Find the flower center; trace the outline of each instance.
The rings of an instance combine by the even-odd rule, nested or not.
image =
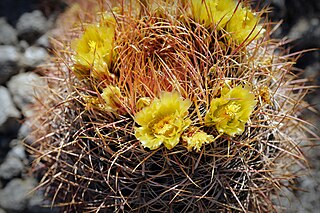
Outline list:
[[[232,117],[233,117],[235,116],[237,112],[239,112],[241,108],[240,104],[232,103],[226,106],[226,114]]]
[[[167,116],[165,117],[155,124],[154,123],[153,129],[152,127],[154,133],[158,135],[170,136],[174,131],[173,119],[172,116]]]
[[[97,44],[95,41],[91,40],[88,42],[88,44],[90,48],[90,52],[94,52],[96,48]]]

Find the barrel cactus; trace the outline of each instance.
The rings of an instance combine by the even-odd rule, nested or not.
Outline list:
[[[298,80],[292,68],[296,59],[286,53],[281,47],[281,42],[270,38],[272,26],[264,16],[264,11],[255,11],[247,1],[224,0],[184,0],[174,1],[148,0],[144,1],[93,1],[86,6],[73,7],[65,16],[73,25],[59,26],[70,29],[57,37],[54,60],[43,72],[49,85],[38,99],[39,103],[34,106],[37,112],[33,119],[35,141],[28,150],[35,156],[34,169],[41,180],[40,186],[54,205],[60,206],[65,212],[273,212],[279,210],[277,199],[281,194],[281,188],[290,188],[294,178],[298,175],[296,167],[306,164],[298,143],[307,139],[305,122],[297,116],[305,105],[303,98],[307,91],[303,80]]]

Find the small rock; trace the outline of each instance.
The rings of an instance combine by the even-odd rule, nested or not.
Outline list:
[[[32,125],[30,121],[29,122],[28,120],[24,122],[21,126],[18,132],[18,139],[24,139],[29,136],[32,131],[31,125]]]
[[[320,18],[311,18],[313,19],[307,18],[300,18],[297,22],[291,29],[288,35],[289,38],[292,39],[296,40],[295,42],[294,49],[297,51],[308,48],[316,48],[320,47],[320,26],[319,28],[320,22]]]
[[[32,47],[27,48],[23,56],[23,64],[28,67],[34,69],[32,68],[36,68],[39,65],[47,60],[49,56],[47,52],[44,48],[40,47],[30,46]]]
[[[34,135],[31,134],[33,130],[32,131],[31,125],[33,125],[29,122],[27,121],[23,123],[19,129],[18,134],[18,139],[23,140],[24,143],[27,144],[31,145],[36,140]]]
[[[50,48],[51,44],[50,46],[49,36],[47,32],[46,34],[42,35],[36,42],[37,45],[44,48]]]
[[[29,201],[32,196],[30,193],[32,190],[36,185],[36,181],[32,178],[28,178],[24,180],[22,179],[14,179],[9,182],[3,190],[0,190],[0,206],[4,209],[8,211],[24,212],[24,211],[27,207]]]
[[[9,157],[16,158],[21,160],[25,160],[27,156],[26,157],[25,148],[21,143],[21,141],[19,144],[15,146],[8,152],[7,157]]]
[[[313,42],[314,42],[315,47],[319,48],[320,46],[320,26],[319,28],[320,22],[320,17],[316,18],[311,19],[310,24],[311,22],[311,26],[312,38],[314,38]]]
[[[27,51],[26,50],[29,46],[28,42],[27,42],[24,40],[20,40],[19,43],[20,50],[23,52]]]
[[[5,87],[1,86],[0,87],[0,133],[8,135],[17,133],[19,128],[19,124],[18,119],[20,118],[20,114],[18,110],[15,107],[11,98],[9,91]]]
[[[10,77],[18,73],[19,69],[20,54],[18,50],[18,49],[13,46],[5,45],[1,45],[0,48],[0,84],[2,84],[6,82]]]
[[[24,168],[24,166],[23,162],[19,159],[15,157],[8,156],[4,159],[6,160],[0,165],[0,178],[4,179],[9,180],[20,175]]]
[[[36,10],[30,13],[24,13],[20,18],[17,23],[16,27],[18,34],[19,38],[25,40],[30,44],[34,43],[41,35],[45,33],[48,28],[48,23],[41,11]]]
[[[12,148],[16,146],[21,144],[21,140],[16,139],[12,139],[14,140],[11,140],[9,144],[10,148]]]
[[[17,43],[18,42],[17,35],[16,31],[15,30],[12,26],[8,24],[4,18],[0,18],[0,44],[9,45],[13,45]]]
[[[288,36],[291,39],[298,39],[303,38],[301,37],[307,33],[305,32],[308,32],[310,27],[310,23],[308,19],[304,18],[302,18],[293,26]]]
[[[32,115],[33,110],[31,104],[35,103],[35,96],[37,96],[46,85],[45,81],[38,75],[32,72],[27,72],[29,73],[22,73],[12,77],[10,81],[8,83],[8,87],[10,91],[13,96],[13,100],[15,103],[21,110],[24,115],[28,117]]]

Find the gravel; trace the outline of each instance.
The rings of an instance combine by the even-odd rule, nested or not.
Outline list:
[[[37,38],[36,45],[37,45],[44,48],[49,48],[51,47],[50,42],[50,38],[49,40],[50,34],[51,33],[47,33],[43,35],[38,39]]]
[[[22,172],[24,168],[24,164],[23,163],[19,158],[8,156],[5,160],[0,166],[0,178],[7,180],[9,180],[20,175]]]
[[[17,138],[21,140],[26,144],[31,145],[35,140],[34,135],[33,137],[30,133],[32,130],[30,126],[31,126],[30,121],[25,121],[27,122],[24,122],[21,126],[17,135]]]
[[[29,201],[32,196],[32,193],[30,193],[37,183],[36,182],[33,178],[28,178],[24,179],[14,179],[9,182],[3,190],[0,190],[0,207],[1,207],[7,211],[23,212],[27,208],[28,204]]]
[[[33,112],[32,107],[32,103],[34,103],[35,99],[36,96],[40,93],[42,88],[46,85],[45,81],[38,75],[32,72],[27,72],[29,73],[21,73],[11,78],[7,85],[13,97],[14,102],[22,112],[24,116],[30,117]]]
[[[20,117],[20,113],[16,108],[11,98],[11,96],[6,87],[0,86],[0,134],[8,134],[8,133],[12,134],[17,133],[19,128],[19,124],[18,120]]]
[[[24,145],[20,142],[31,143],[35,140],[30,135],[30,130],[28,122],[25,122],[25,116],[29,116],[33,113],[32,106],[35,100],[35,96],[41,92],[42,88],[46,83],[40,76],[32,72],[38,65],[45,63],[49,56],[48,52],[45,48],[50,48],[50,44],[49,39],[50,33],[49,29],[53,26],[54,21],[60,9],[61,0],[52,0],[46,1],[44,10],[42,2],[38,0],[21,0],[17,1],[7,0],[0,0],[0,110],[0,213],[17,213],[22,212],[33,213],[45,213],[54,212],[56,209],[41,207],[44,199],[41,190],[34,193],[30,193],[37,184],[36,179],[28,174],[31,156],[26,154]],[[39,10],[32,10],[38,8],[46,12],[47,17]],[[5,18],[1,18],[4,14]]]
[[[0,45],[0,84],[2,84],[6,82],[10,77],[18,73],[19,69],[20,69],[19,64],[21,56],[19,51],[16,47],[8,45]]]
[[[24,13],[20,18],[17,23],[16,27],[19,39],[27,41],[30,44],[34,43],[38,38],[48,30],[48,24],[47,20],[44,16],[41,11],[37,10],[34,11],[30,13]]]
[[[14,45],[18,43],[17,34],[16,30],[10,25],[8,24],[4,18],[0,18],[0,44],[3,45]]]
[[[7,157],[19,159],[19,160],[24,161],[26,158],[27,160],[26,151],[25,153],[25,148],[22,144],[20,140],[12,140],[10,144],[16,143],[18,145],[16,145],[8,152]]]
[[[49,55],[45,49],[41,47],[31,46],[26,49],[23,55],[23,57],[22,61],[23,65],[30,69],[34,69],[39,65],[45,62],[49,57]]]

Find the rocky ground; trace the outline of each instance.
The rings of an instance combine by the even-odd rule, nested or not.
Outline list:
[[[24,119],[33,112],[29,109],[34,101],[34,92],[46,83],[37,73],[36,68],[48,60],[50,53],[50,45],[49,38],[54,27],[54,22],[58,13],[58,8],[50,7],[50,3],[45,7],[37,1],[11,1],[1,0],[0,3],[0,213],[9,212],[53,212],[53,209],[40,207],[43,199],[41,192],[31,193],[32,189],[37,185],[37,180],[33,178],[29,170],[29,166],[31,162],[31,157],[25,152],[25,148],[22,144],[30,130]],[[42,1],[49,3],[49,1]]]
[[[54,21],[64,4],[57,0],[24,0],[19,1],[1,0],[0,5],[0,213],[9,212],[53,212],[57,210],[40,207],[42,200],[41,192],[29,193],[37,184],[37,180],[33,178],[28,168],[31,158],[26,152],[22,142],[30,132],[28,125],[23,119],[31,113],[30,106],[35,100],[33,94],[47,83],[36,72],[38,66],[46,62],[50,54],[50,45],[49,38],[55,25]],[[291,39],[296,39],[290,45],[293,52],[310,48],[320,48],[320,0],[267,0],[258,6],[262,7],[270,3],[274,12],[270,13],[270,19],[277,21],[283,19],[285,23],[275,32],[274,37],[281,37],[285,36]],[[285,212],[319,212],[320,206],[320,148],[316,147],[305,150],[311,166],[310,174],[302,178],[297,179],[298,186],[307,191],[295,191],[293,195],[288,195],[287,204],[288,210]],[[304,54],[296,64],[297,68],[305,69],[303,76],[309,79],[313,84],[320,85],[320,51],[313,51]],[[320,90],[316,90],[305,99],[320,110]],[[319,114],[313,114],[306,111],[302,116],[316,126],[320,124]],[[297,202],[293,197],[298,197],[301,201]],[[315,140],[315,144],[320,143]]]

